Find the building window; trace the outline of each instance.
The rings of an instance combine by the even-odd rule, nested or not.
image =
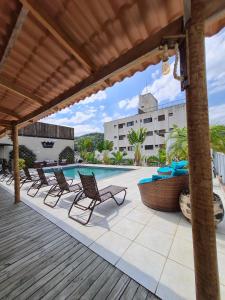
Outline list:
[[[145,150],[153,150],[153,145],[145,145]]]
[[[126,147],[119,147],[119,151],[125,151],[126,149]]]
[[[173,116],[173,112],[169,112],[168,116],[169,114],[169,117]]]
[[[140,119],[140,122],[142,122],[142,119]]]
[[[124,140],[126,136],[127,135],[119,135],[119,140]]]
[[[158,117],[158,121],[164,121],[165,119],[165,115],[159,115]]]
[[[117,139],[117,136],[114,136],[114,139]]]
[[[169,128],[170,133],[172,130],[173,132],[173,128]]]
[[[153,131],[147,131],[147,134],[145,135],[149,136],[153,136]]]
[[[115,124],[114,127],[115,128],[118,126]]]
[[[119,130],[120,129],[124,127],[125,125],[125,123],[122,123],[118,125]]]
[[[156,143],[155,147],[158,148],[158,145]]]
[[[114,147],[114,150],[117,150],[117,147]]]
[[[129,121],[131,122],[127,122],[127,127],[133,126],[134,125],[134,121]]]
[[[163,136],[161,137],[165,137],[166,130],[164,129],[158,131],[158,135]]]
[[[148,123],[152,122],[152,118],[150,117],[149,118],[145,118],[143,121],[145,122],[143,123]]]
[[[133,151],[134,149],[133,148],[135,147],[131,146],[128,146],[128,151]]]

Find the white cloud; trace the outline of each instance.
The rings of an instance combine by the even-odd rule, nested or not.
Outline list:
[[[154,95],[159,102],[167,100],[167,101],[171,101],[175,100],[178,95],[179,95],[181,91],[180,86],[180,82],[174,79],[173,74],[174,63],[170,63],[170,73],[167,75],[163,75],[159,72],[157,72],[153,73],[155,78],[159,75],[160,75],[160,77],[154,80],[152,84],[150,84],[146,87],[143,89],[141,94],[144,94],[150,92]]]
[[[74,126],[75,134],[75,136],[78,136],[90,133],[96,132],[100,132],[102,131],[99,127],[95,126],[93,126],[86,124],[82,124],[84,125],[78,125]]]
[[[216,35],[210,38],[206,38],[205,42],[206,50],[206,67],[207,71],[208,89],[210,94],[212,94],[220,91],[225,90],[225,66],[224,68],[225,63],[224,59],[225,51],[225,30],[223,30],[223,31]]]
[[[225,124],[225,104],[223,104],[219,105],[213,106],[209,108],[209,115],[210,123],[213,124]]]
[[[100,105],[99,108],[102,112],[105,108],[105,106],[104,105]]]
[[[91,109],[86,112],[87,113],[81,112],[79,111],[74,114],[74,116],[68,118],[68,117],[61,118],[53,117],[48,117],[41,120],[41,121],[45,123],[58,125],[67,126],[73,126],[76,124],[80,124],[94,117],[95,115],[95,111],[97,110]]]
[[[96,101],[101,101],[106,99],[107,97],[107,95],[105,91],[98,91],[97,93],[85,98],[85,99],[80,101],[79,104],[82,105],[83,105],[95,102]]]
[[[130,99],[126,99],[119,101],[118,105],[120,109],[123,109],[124,108],[128,110],[129,109],[136,108],[138,106],[139,96],[137,95],[135,96]]]

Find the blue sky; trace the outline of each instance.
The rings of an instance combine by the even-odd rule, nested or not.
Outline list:
[[[70,107],[41,120],[41,121],[52,124],[56,124],[74,127],[76,136],[94,132],[103,132],[103,123],[109,121],[138,113],[137,112],[138,96],[147,91],[151,92],[158,100],[160,104],[185,99],[185,94],[180,91],[180,83],[174,79],[172,74],[174,58],[170,58],[171,70],[170,74],[163,76],[161,72],[161,63],[155,66],[151,66],[142,72],[138,72],[131,77],[127,78],[111,87],[97,93]],[[206,48],[206,56],[207,76],[210,122],[212,124],[225,124],[225,29],[221,30],[215,37],[207,38],[205,42]]]

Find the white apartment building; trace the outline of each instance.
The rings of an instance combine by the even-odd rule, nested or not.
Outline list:
[[[138,114],[124,118],[104,123],[104,138],[114,142],[114,151],[126,151],[129,158],[134,158],[134,149],[129,143],[127,136],[131,128],[135,130],[141,127],[147,128],[147,136],[142,146],[142,155],[148,156],[157,155],[159,149],[165,142],[165,135],[172,130],[173,126],[176,125],[179,127],[186,127],[186,104],[182,103],[174,105],[159,106],[156,98],[150,93],[144,95],[140,95],[139,97]]]

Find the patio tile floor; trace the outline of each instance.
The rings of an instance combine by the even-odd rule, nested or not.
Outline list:
[[[163,299],[195,299],[191,224],[185,220],[181,213],[167,213],[155,211],[143,205],[141,201],[139,191],[136,184],[140,178],[148,177],[152,174],[156,173],[156,168],[148,168],[142,167],[130,172],[106,179],[98,182],[99,188],[112,184],[126,186],[128,187],[126,200],[123,205],[119,207],[112,201],[108,201],[98,207],[94,213],[90,223],[86,226],[81,225],[68,218],[67,213],[73,196],[63,198],[57,207],[53,209],[43,205],[43,199],[44,191],[34,198],[26,196],[26,187],[21,191],[23,201],[28,205],[39,212],[77,239],[120,269],[128,275]],[[218,259],[220,271],[221,291],[222,299],[225,299],[225,219],[217,228]],[[224,195],[217,181],[215,181],[214,190],[221,196],[224,202]],[[12,190],[12,186],[6,188]]]

